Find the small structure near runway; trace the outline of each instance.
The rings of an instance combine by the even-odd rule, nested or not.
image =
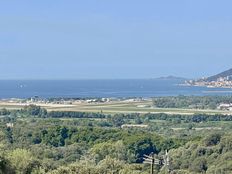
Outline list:
[[[124,129],[129,128],[148,128],[148,125],[142,124],[125,124],[120,127]]]

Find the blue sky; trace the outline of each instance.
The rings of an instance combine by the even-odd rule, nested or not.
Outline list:
[[[16,1],[0,1],[0,79],[76,79],[117,78],[147,78],[171,75],[194,78],[211,75],[227,69],[232,68],[232,0],[226,0],[137,0],[71,0],[67,1],[61,0],[24,0]]]

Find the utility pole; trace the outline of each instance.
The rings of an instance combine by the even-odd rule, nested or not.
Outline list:
[[[154,154],[152,152],[152,157],[151,170],[151,174],[154,174],[154,165],[155,159],[154,158]]]
[[[160,160],[159,159],[155,159],[155,157],[154,153],[152,153],[148,156],[149,155],[144,155],[144,159],[143,157],[144,162],[142,163],[149,164],[150,164],[151,168],[150,166],[150,174],[154,174],[154,165],[159,165],[160,164]]]
[[[151,168],[150,166],[150,174],[154,174],[154,165],[163,166],[167,167],[168,168],[168,172],[170,172],[169,168],[170,162],[169,157],[167,149],[165,155],[162,156],[162,159],[156,159],[154,153],[152,153],[148,156],[149,155],[144,155],[143,162],[145,164],[150,164]]]
[[[154,174],[154,164],[155,160],[154,157],[154,153],[152,153],[148,156],[149,155],[144,155],[144,159],[143,157],[144,161],[143,163],[148,164],[150,164],[151,168],[150,171],[151,169],[150,174]]]

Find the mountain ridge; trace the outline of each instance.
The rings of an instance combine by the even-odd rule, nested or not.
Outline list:
[[[231,81],[232,79],[232,67],[231,69],[224,71],[215,75],[211,76],[207,78],[206,77],[206,81],[213,82],[211,81],[216,81],[220,78],[228,78],[229,77],[228,81],[231,77]]]

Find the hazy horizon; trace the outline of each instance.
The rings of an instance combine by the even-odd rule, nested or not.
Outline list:
[[[97,0],[76,1],[72,0],[68,1],[53,0],[49,1],[35,1],[23,0],[14,2],[6,1],[0,2],[0,18],[1,22],[0,33],[0,79],[4,80],[11,79],[32,79],[37,80],[48,79],[141,79],[156,78],[169,75],[187,78],[199,78],[213,75],[232,68],[232,34],[232,13],[231,9],[232,1],[226,0],[221,1],[211,0],[197,0],[155,1],[149,0],[145,1],[133,0],[124,1],[120,0],[116,1]]]

